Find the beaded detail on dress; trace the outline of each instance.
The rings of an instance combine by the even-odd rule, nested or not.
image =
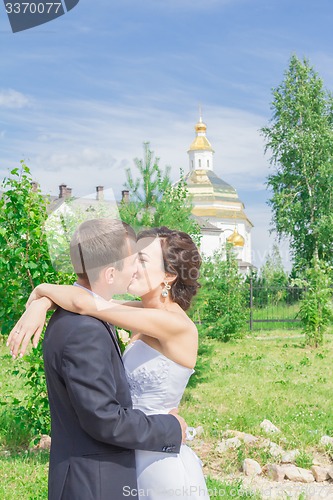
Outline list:
[[[141,397],[143,393],[151,390],[155,391],[159,389],[159,388],[168,377],[169,373],[169,364],[166,359],[159,359],[157,365],[152,369],[150,369],[145,365],[139,368],[132,372],[126,369],[126,375],[129,385],[132,399],[133,403]]]
[[[139,409],[147,414],[167,413],[172,409],[178,407],[180,401],[189,378],[194,370],[183,366],[166,357],[161,353],[144,342],[138,339],[129,344],[126,349],[123,356],[125,370],[132,397],[133,407]]]

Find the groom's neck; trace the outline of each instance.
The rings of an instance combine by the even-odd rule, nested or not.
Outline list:
[[[76,280],[77,284],[83,287],[89,289],[87,290],[92,290],[90,283],[88,280],[84,280],[84,279],[77,278]]]
[[[113,294],[111,292],[110,287],[106,287],[104,286],[100,283],[98,281],[94,283],[91,283],[87,280],[77,278],[77,282],[80,286],[84,287],[98,295],[106,300],[110,300],[111,299]]]

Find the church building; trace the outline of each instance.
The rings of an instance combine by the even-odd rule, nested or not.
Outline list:
[[[188,151],[189,159],[189,171],[185,177],[189,193],[192,198],[193,207],[192,214],[200,226],[202,235],[201,244],[201,250],[204,255],[210,256],[217,250],[221,250],[227,242],[232,244],[241,272],[246,273],[253,267],[251,263],[251,230],[253,225],[246,214],[243,202],[239,199],[236,189],[217,176],[214,170],[214,151],[206,135],[207,127],[200,116],[199,122],[195,125],[196,136]]]

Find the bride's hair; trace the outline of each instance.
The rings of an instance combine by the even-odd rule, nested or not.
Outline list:
[[[187,310],[190,306],[192,299],[200,285],[198,281],[200,268],[202,260],[198,249],[192,239],[187,233],[162,226],[157,228],[152,228],[138,232],[137,240],[148,237],[159,237],[161,245],[165,271],[170,274],[176,275],[176,280],[172,283],[170,292],[172,300],[180,305],[183,310]]]

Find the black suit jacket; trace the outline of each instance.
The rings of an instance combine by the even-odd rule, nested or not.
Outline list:
[[[115,341],[106,324],[92,317],[77,315],[59,308],[53,315],[46,330],[43,346],[45,368],[51,414],[51,434],[52,438],[49,475],[49,500],[119,500],[128,496],[128,491],[137,489],[134,449],[169,452],[179,452],[181,441],[181,428],[176,418],[171,415],[158,415],[146,416],[143,412],[133,409],[129,390],[121,357],[115,345]],[[130,499],[136,498],[135,493]]]

